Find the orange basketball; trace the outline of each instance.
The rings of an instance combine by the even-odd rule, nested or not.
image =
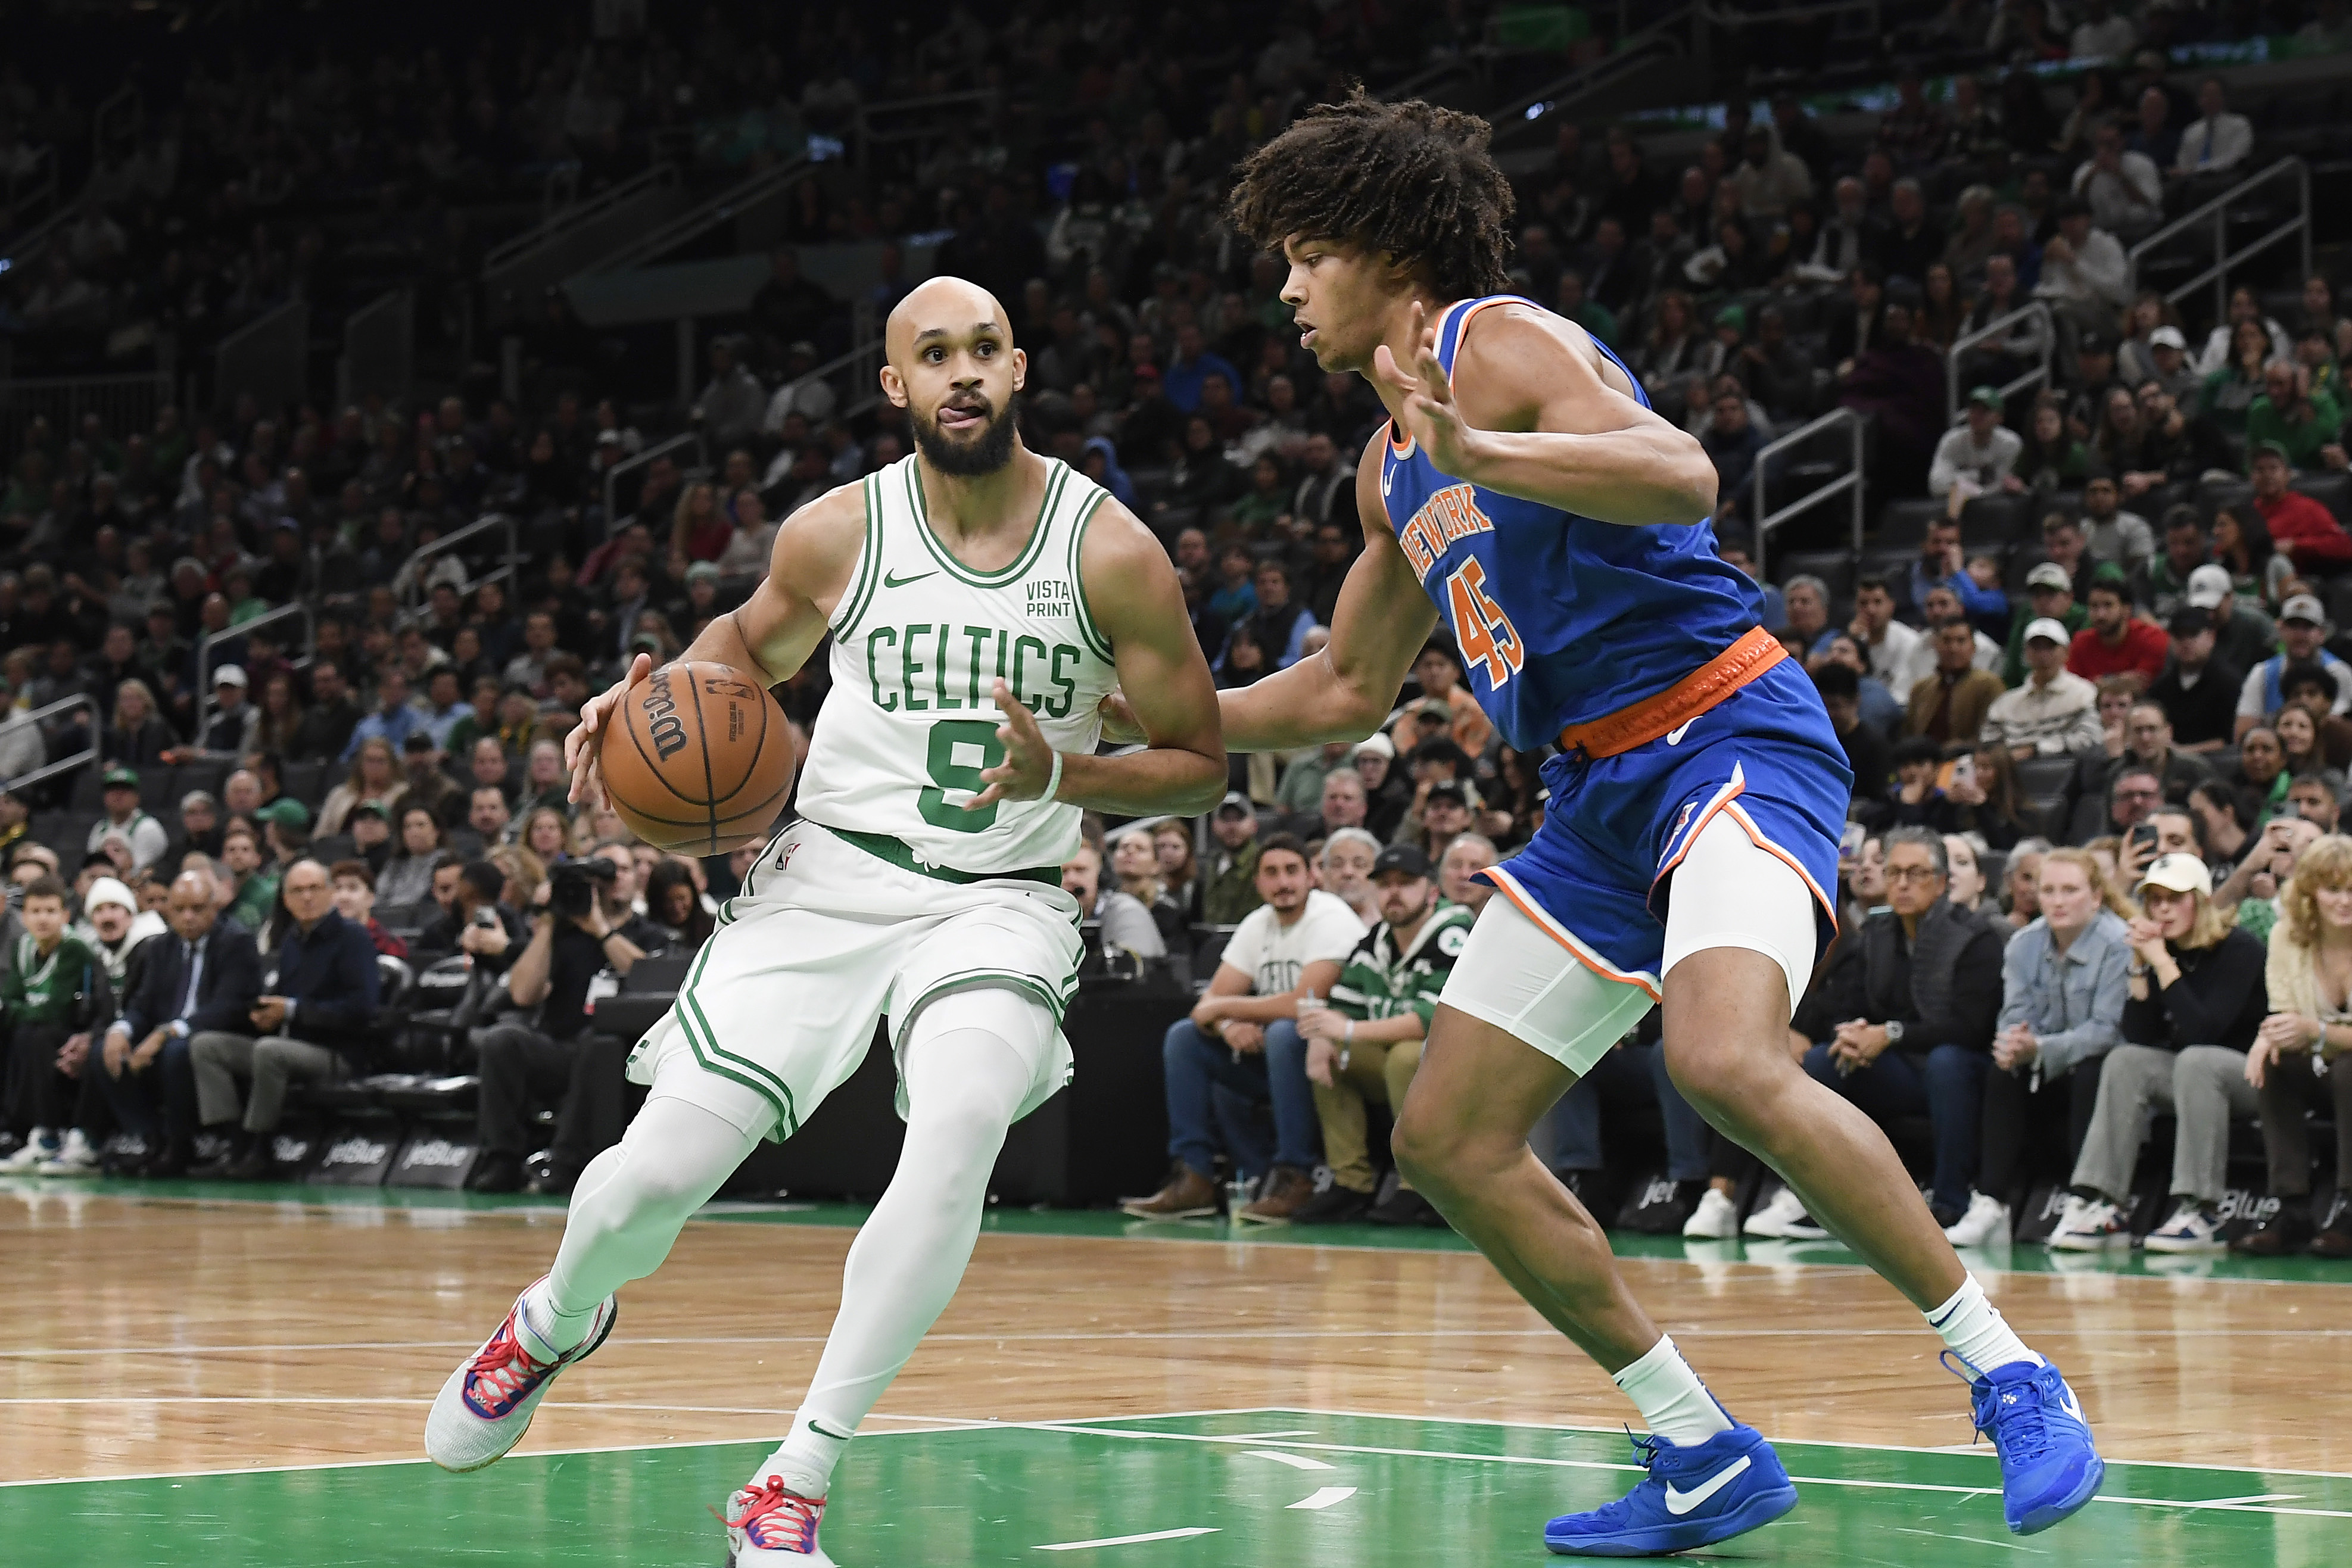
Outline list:
[[[598,760],[606,795],[625,824],[644,841],[664,850],[697,856],[721,855],[765,838],[787,798],[797,761],[786,720],[767,690],[727,666],[709,662],[678,662],[656,668],[625,691],[603,728]]]

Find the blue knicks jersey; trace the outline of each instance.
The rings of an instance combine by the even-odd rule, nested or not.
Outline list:
[[[1381,480],[1385,509],[1408,560],[1454,632],[1470,688],[1508,744],[1526,752],[1553,742],[1566,727],[1595,720],[1661,692],[1714,659],[1759,622],[1762,597],[1748,576],[1718,558],[1710,525],[1630,527],[1608,524],[1465,483],[1438,471],[1412,442],[1399,446],[1392,423],[1382,456]],[[1490,304],[1532,302],[1513,295],[1455,302],[1440,318],[1437,355],[1450,375],[1466,324]],[[1649,406],[1640,381],[1628,373],[1636,398]]]

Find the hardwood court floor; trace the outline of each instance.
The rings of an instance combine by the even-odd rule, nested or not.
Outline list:
[[[28,1567],[130,1557],[152,1563],[441,1563],[462,1552],[593,1565],[719,1561],[707,1515],[784,1427],[829,1326],[854,1212],[725,1207],[688,1227],[667,1269],[627,1291],[614,1341],[558,1386],[516,1458],[470,1479],[415,1464],[425,1404],[555,1249],[562,1209],[547,1203],[289,1188],[255,1191],[0,1182],[0,1563]],[[996,1214],[961,1294],[851,1452],[826,1539],[844,1565],[1034,1562],[1037,1548],[1112,1539],[1082,1553],[1123,1564],[1290,1563],[1334,1552],[1360,1565],[1545,1561],[1536,1533],[1549,1514],[1604,1500],[1626,1485],[1622,1397],[1453,1238],[1360,1231],[1231,1241],[1218,1226],[1137,1227],[1114,1216]],[[1812,1563],[1993,1562],[2030,1553],[2154,1565],[2341,1561],[2351,1545],[2352,1273],[2305,1264],[2252,1274],[2228,1260],[2158,1275],[2144,1266],[2052,1273],[2037,1249],[1973,1261],[2008,1313],[2070,1374],[2116,1465],[2101,1503],[2051,1535],[2013,1542],[2001,1529],[1989,1451],[1970,1445],[1965,1398],[1909,1308],[1838,1248],[1654,1243],[1625,1263],[1637,1289],[1733,1410],[1780,1441],[1805,1500],[1791,1520],[1742,1542],[1748,1559]]]

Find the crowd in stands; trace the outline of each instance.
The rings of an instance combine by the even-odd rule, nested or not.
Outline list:
[[[733,169],[793,156],[844,131],[866,99],[985,80],[1002,94],[951,152],[817,165],[746,318],[713,324],[700,393],[666,420],[608,386],[609,357],[559,304],[526,331],[528,392],[162,411],[138,428],[26,421],[0,502],[0,840],[10,887],[0,988],[19,1021],[7,1105],[13,1168],[88,1168],[112,1128],[140,1134],[147,1168],[183,1170],[210,1129],[223,1175],[258,1175],[289,1084],[331,1082],[374,1061],[375,955],[477,974],[484,1186],[519,1185],[532,1105],[561,1100],[551,1188],[617,1129],[617,1068],[580,1025],[588,993],[663,946],[698,942],[741,868],[661,856],[569,800],[560,747],[583,703],[640,651],[668,658],[757,582],[781,517],[908,451],[902,418],[816,366],[910,286],[903,241],[998,293],[1030,358],[1025,437],[1104,484],[1167,544],[1216,680],[1239,687],[1319,649],[1361,538],[1351,478],[1382,412],[1360,379],[1322,373],[1288,331],[1279,261],[1236,245],[1218,209],[1233,161],[1396,40],[1350,7],[1251,19],[1226,41],[1110,5],[1081,24],[1030,5],[1004,30],[946,19],[970,51],[881,49],[846,12],[809,16],[798,53],[710,14],[692,33],[636,43],[206,68],[118,159],[39,275],[0,279],[0,327],[30,365],[82,369],[137,332],[210,330],[327,280],[350,256],[321,225],[352,202],[402,214],[403,267],[445,318],[479,307],[465,200],[529,187],[563,158],[609,180],[659,145]],[[2219,80],[2174,76],[2126,34],[2178,19],[2095,16],[2081,73],[1961,76],[1943,99],[1908,74],[1871,136],[1841,141],[1787,94],[1670,163],[1629,130],[1562,127],[1548,161],[1518,178],[1514,286],[1591,330],[1717,463],[1721,551],[1751,570],[1758,458],[1773,437],[1837,407],[1866,422],[1872,548],[1776,553],[1763,620],[1812,674],[1854,773],[1841,936],[1796,1012],[1790,1051],[1891,1126],[1926,1120],[1932,1202],[1957,1236],[1990,1239],[2040,1180],[2074,1190],[2061,1238],[2111,1235],[2149,1107],[2179,1119],[2168,1246],[2213,1243],[2231,1119],[2262,1119],[2276,1197],[2308,1196],[2301,1106],[2341,1093],[2318,1064],[2352,1039],[2336,952],[2352,668],[2331,641],[2352,600],[2343,371],[2352,334],[2328,266],[2275,293],[2247,286],[2209,323],[2127,282],[2124,246],[2259,165],[2263,140]],[[1439,640],[1379,734],[1291,757],[1235,758],[1226,800],[1202,822],[1097,823],[1065,873],[1106,958],[1203,988],[1165,1043],[1175,1175],[1138,1213],[1215,1208],[1219,1164],[1258,1183],[1236,1207],[1249,1219],[1434,1218],[1409,1187],[1380,1191],[1367,1115],[1404,1092],[1446,964],[1490,887],[1475,877],[1541,821],[1540,757],[1502,744]],[[1574,1187],[1597,1196],[1605,1107],[1638,1103],[1664,1124],[1668,1188],[1641,1223],[1726,1235],[1752,1169],[1673,1092],[1652,1034],[1629,1040],[1556,1113],[1552,1160]],[[887,240],[874,287],[845,299],[803,274],[798,246]],[[607,472],[681,425],[701,455],[655,458],[605,510]],[[0,70],[0,154],[52,112]],[[825,695],[821,656],[777,694],[802,727]],[[2065,56],[2032,5],[1977,21]],[[1817,1229],[1785,1192],[1746,1220],[1784,1237]],[[485,513],[515,520],[462,549],[418,554]],[[2304,1228],[2352,1252],[2342,1209]],[[1958,337],[2040,303],[1959,356]],[[1778,458],[1761,470],[1769,507],[1791,480]],[[2247,1245],[2308,1242],[2282,1218]]]

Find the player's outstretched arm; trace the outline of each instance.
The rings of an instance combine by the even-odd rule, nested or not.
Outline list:
[[[715,619],[680,655],[681,660],[719,663],[767,688],[793,676],[823,639],[830,614],[854,568],[864,537],[863,498],[857,485],[839,486],[786,518],[775,536],[769,574],[736,611]],[[593,739],[625,689],[650,674],[652,661],[641,653],[618,682],[583,706],[580,722],[566,738],[566,762],[572,777],[571,800],[602,806],[604,799]]]
[[[1225,746],[1235,752],[1286,750],[1326,742],[1360,740],[1376,730],[1392,709],[1402,684],[1436,623],[1436,612],[1390,528],[1379,482],[1381,435],[1376,434],[1360,460],[1356,497],[1366,545],[1342,583],[1326,648],[1249,685],[1221,693]]]
[[[1118,503],[1105,499],[1088,527],[1081,552],[1079,586],[1097,626],[1109,641],[1134,729],[1147,749],[1112,758],[1063,752],[1058,783],[1053,776],[1055,755],[1034,721],[999,678],[994,699],[1007,720],[998,732],[1006,752],[1004,762],[981,773],[988,787],[968,804],[975,810],[1002,799],[1034,800],[1051,792],[1057,801],[1123,815],[1199,814],[1211,810],[1225,791],[1228,763],[1220,736],[1217,694],[1190,623],[1181,586],[1166,553],[1152,535]]]
[[[1417,329],[1421,347],[1409,371],[1384,345],[1375,350],[1372,375],[1400,402],[1402,424],[1439,470],[1483,487],[1608,523],[1628,526],[1695,525],[1712,514],[1719,476],[1697,440],[1610,383],[1576,327],[1542,319],[1524,307],[1502,306],[1482,314],[1458,350],[1451,377],[1438,361],[1434,328]]]

